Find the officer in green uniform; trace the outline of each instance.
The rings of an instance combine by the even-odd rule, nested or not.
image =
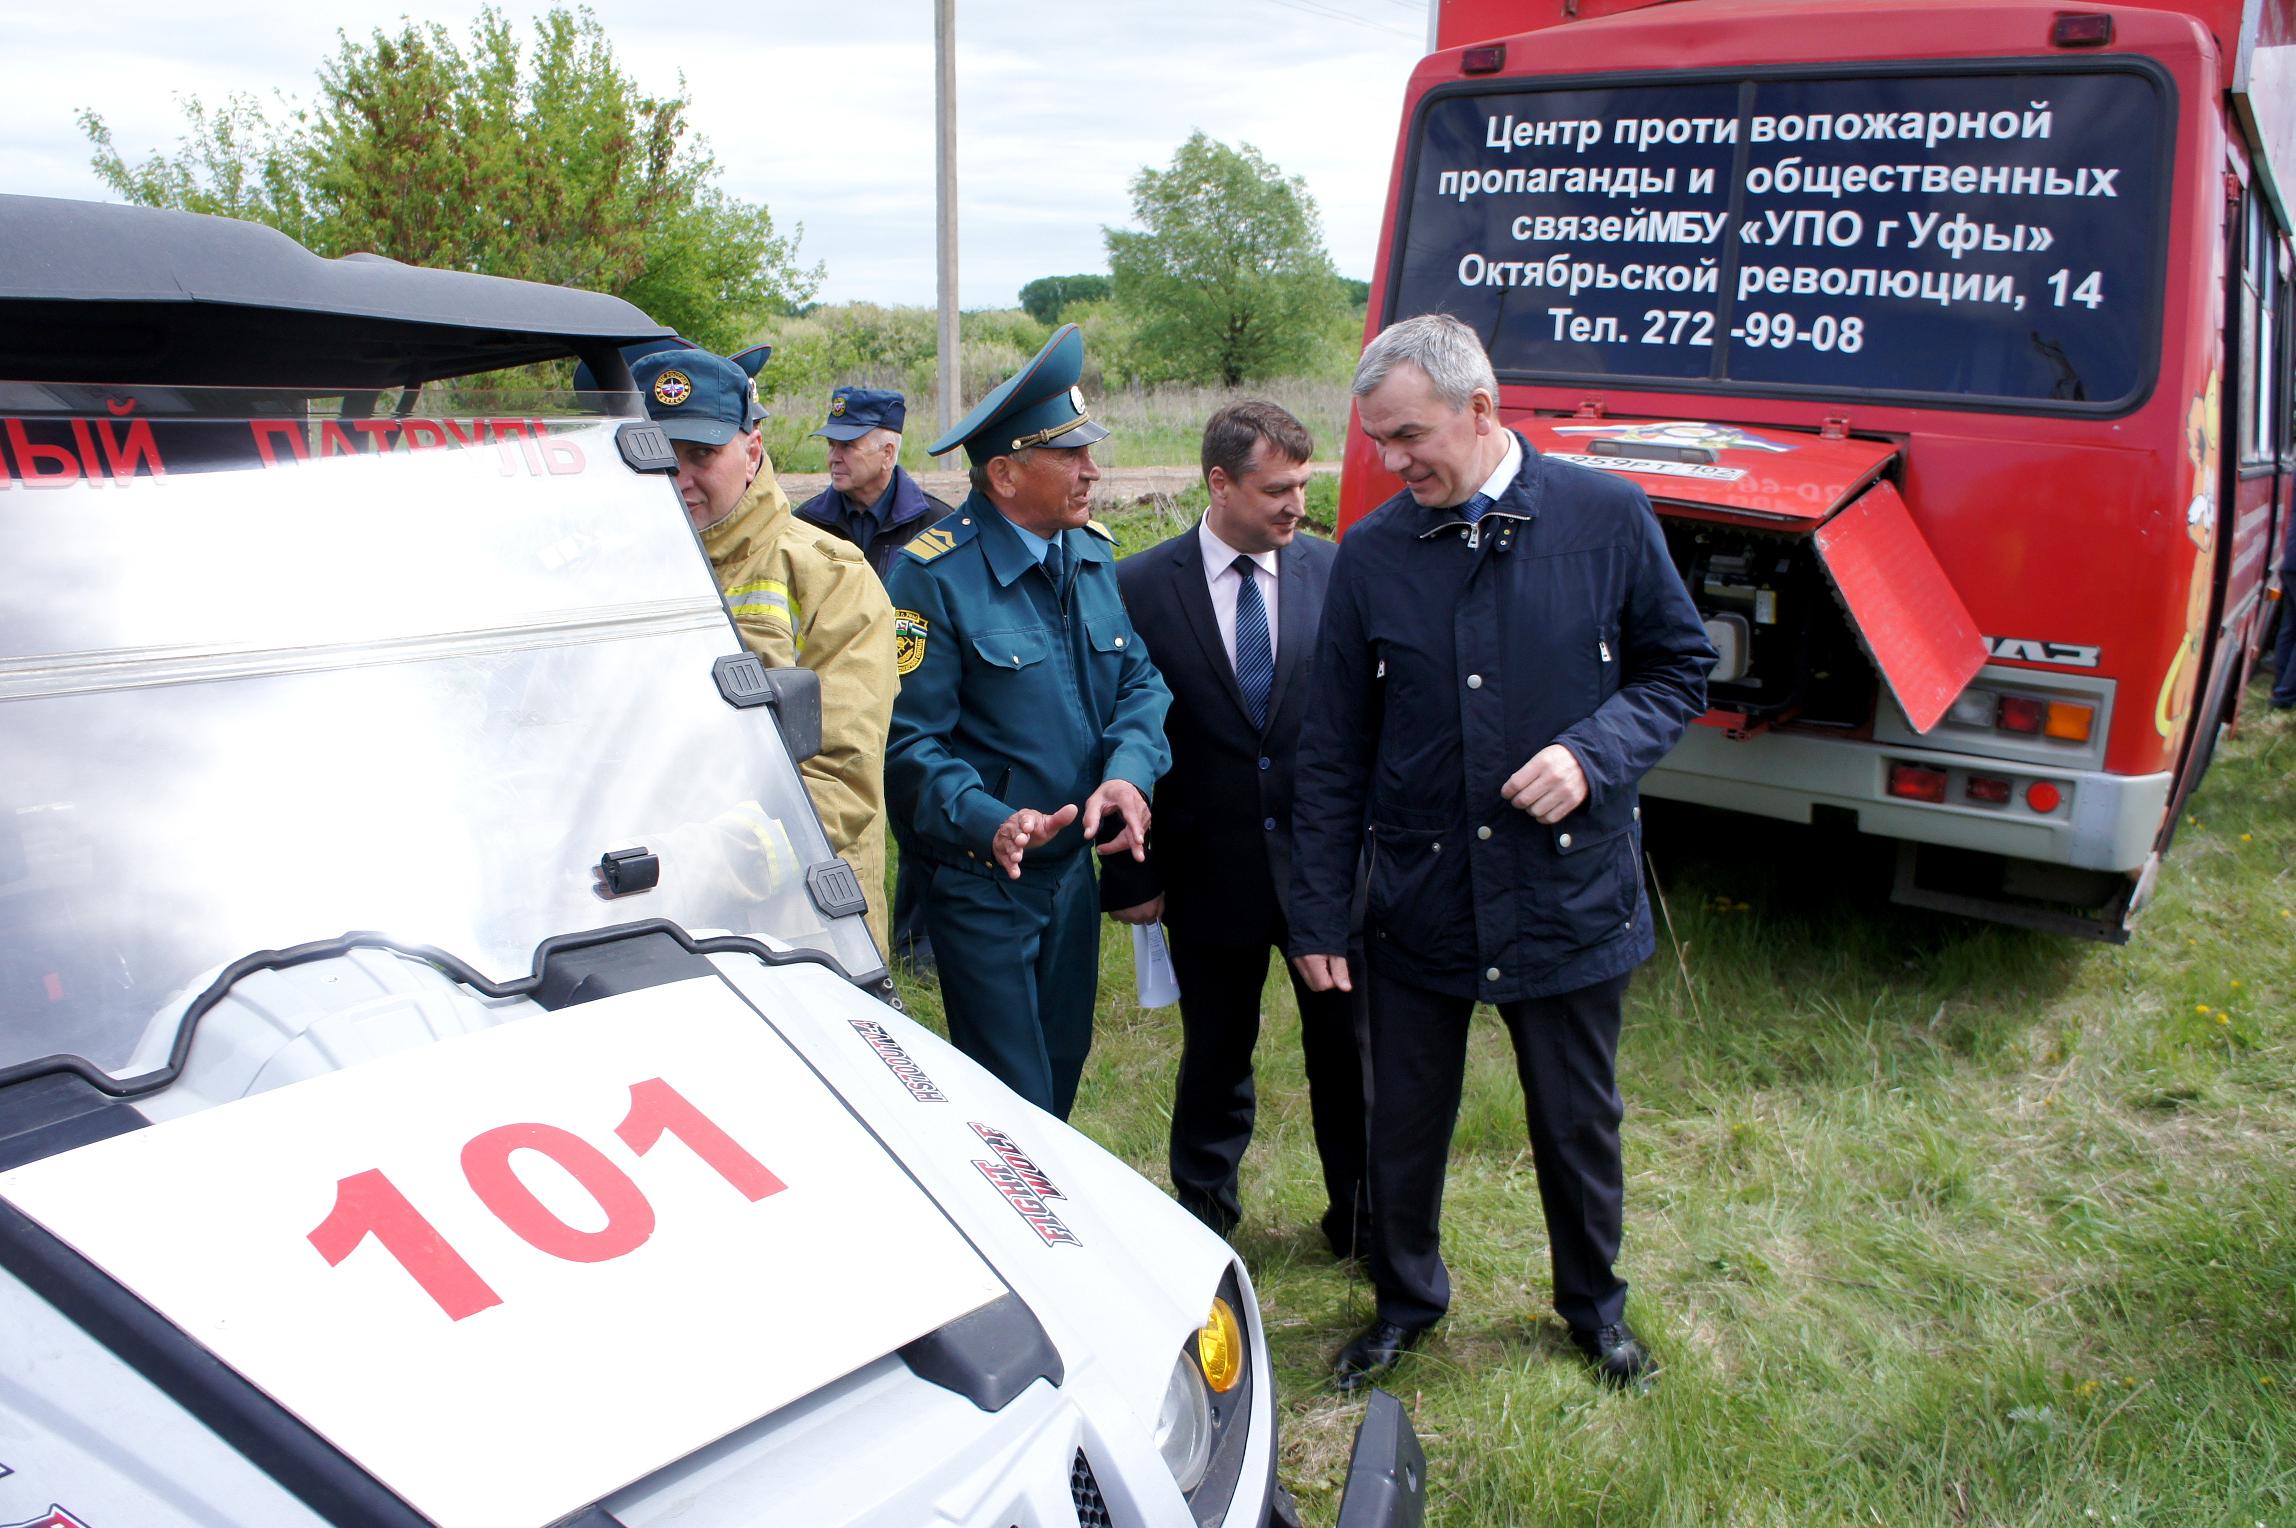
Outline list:
[[[1089,845],[1140,858],[1149,824],[1148,796],[1171,760],[1162,725],[1171,697],[1125,612],[1107,532],[1089,519],[1089,491],[1099,475],[1089,448],[1109,432],[1090,417],[1079,386],[1084,344],[1075,325],[1062,325],[1033,360],[930,448],[935,456],[965,446],[974,490],[956,512],[906,544],[889,574],[901,685],[894,708],[886,765],[889,800],[928,876],[922,899],[952,1041],[1024,1097],[1065,1119],[1089,1049],[1098,975],[1099,914]]]

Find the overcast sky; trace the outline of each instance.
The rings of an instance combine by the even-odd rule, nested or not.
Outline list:
[[[1129,180],[1145,165],[1164,166],[1191,130],[1258,148],[1287,174],[1303,175],[1322,213],[1328,247],[1341,273],[1368,279],[1406,79],[1426,41],[1423,0],[957,0],[961,305],[1007,306],[1034,276],[1106,270],[1102,226],[1130,223]],[[933,26],[931,0],[738,6],[602,0],[594,6],[624,68],[646,92],[672,93],[682,69],[694,124],[711,144],[727,191],[768,205],[782,230],[803,223],[802,259],[827,263],[824,301],[934,302]],[[313,101],[317,68],[343,30],[361,41],[405,15],[442,23],[464,41],[479,0],[349,0],[297,7],[215,0],[196,6],[125,0],[102,6],[23,2],[8,17],[9,86],[0,105],[0,190],[102,200],[75,109],[100,112],[131,163],[178,144],[183,125],[177,99],[194,93],[211,104],[236,91]],[[500,7],[520,25],[549,6],[514,0]]]

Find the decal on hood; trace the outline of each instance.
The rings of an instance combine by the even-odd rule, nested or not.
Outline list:
[[[38,1517],[0,1526],[0,1528],[88,1528],[87,1524],[59,1505],[51,1505],[47,1513]]]
[[[867,1019],[849,1020],[852,1027],[879,1057],[915,1100],[926,1103],[944,1103],[947,1098],[929,1076],[879,1022]]]
[[[300,1419],[439,1528],[541,1528],[1000,1297],[1006,1287],[957,1227],[760,1011],[715,977],[644,988],[383,1056],[1,1171],[0,1194]],[[835,1320],[759,1320],[758,1312],[820,1309],[832,1290]]]
[[[1735,482],[1748,476],[1746,469],[1626,456],[1592,455],[1552,452],[1547,454],[1548,459],[1594,469],[1615,472],[1628,472],[1722,482]]]
[[[973,1121],[970,1125],[994,1154],[994,1159],[975,1159],[973,1164],[1047,1245],[1082,1245],[1081,1240],[1060,1218],[1046,1201],[1066,1198],[1038,1165],[1001,1129]]]
[[[1778,453],[1796,450],[1793,444],[1776,441],[1728,426],[1688,421],[1581,426],[1565,425],[1554,428],[1557,435],[1582,435],[1632,443],[1649,443],[1717,449],[1747,449]]]

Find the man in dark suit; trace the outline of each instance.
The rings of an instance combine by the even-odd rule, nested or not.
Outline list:
[[[1164,922],[1170,932],[1184,1038],[1172,1116],[1170,1172],[1179,1202],[1216,1231],[1226,1235],[1241,1217],[1237,1170],[1252,1131],[1256,1103],[1251,1063],[1270,951],[1283,951],[1288,936],[1293,758],[1310,689],[1310,670],[1334,546],[1299,534],[1313,440],[1296,418],[1275,404],[1246,400],[1220,409],[1206,425],[1201,458],[1211,504],[1199,526],[1118,564],[1125,604],[1175,698],[1165,724],[1174,764],[1159,785],[1147,861],[1118,857],[1103,863],[1102,906],[1124,923]],[[1330,1204],[1320,1224],[1336,1255],[1353,1256],[1369,1221],[1363,1189],[1366,1073],[1362,1024],[1350,993],[1314,991],[1294,972],[1313,1126]]]

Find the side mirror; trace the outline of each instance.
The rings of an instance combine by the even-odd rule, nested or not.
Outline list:
[[[746,652],[719,658],[713,666],[713,677],[722,696],[737,709],[763,705],[772,707],[777,727],[793,761],[800,763],[817,755],[822,747],[822,705],[819,674],[805,668],[769,668],[754,654]]]

